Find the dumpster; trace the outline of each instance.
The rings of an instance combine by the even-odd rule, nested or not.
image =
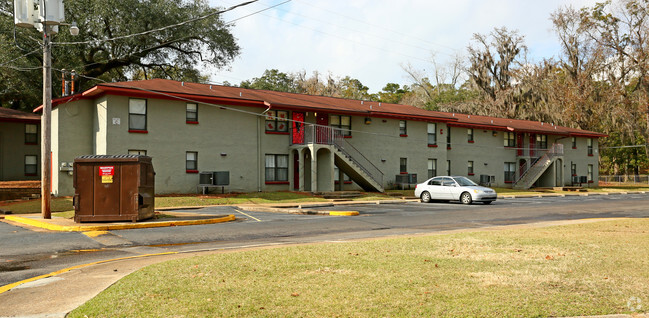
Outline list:
[[[75,211],[74,222],[119,221],[130,221],[134,222],[154,217],[154,171],[151,157],[139,155],[87,155],[75,158],[73,169],[73,185],[75,189],[75,194],[73,199]]]

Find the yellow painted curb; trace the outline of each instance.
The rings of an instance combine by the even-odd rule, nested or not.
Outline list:
[[[30,282],[45,278],[58,275],[72,270],[109,262],[114,261],[137,258],[153,256],[165,255],[178,254],[178,252],[163,252],[165,253],[147,254],[125,257],[106,260],[83,264],[67,268],[61,270],[38,276],[27,279],[21,281],[6,285],[0,287],[0,294],[10,290],[20,285]]]
[[[103,235],[110,233],[109,231],[85,231],[87,232],[83,232],[83,234],[91,238],[97,237]]]
[[[357,211],[328,211],[329,215],[334,216],[354,216],[359,215],[359,212]]]
[[[39,220],[16,216],[5,216],[6,220],[55,231],[73,232],[78,231],[84,232],[93,231],[108,231],[113,230],[136,229],[161,227],[180,226],[195,225],[212,224],[233,221],[236,219],[234,215],[228,215],[224,217],[199,220],[169,221],[150,223],[138,223],[99,225],[89,225],[67,226],[52,224]]]

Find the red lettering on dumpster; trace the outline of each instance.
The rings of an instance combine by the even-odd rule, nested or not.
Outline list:
[[[114,170],[114,166],[99,166],[99,175],[102,179],[102,183],[113,183]]]

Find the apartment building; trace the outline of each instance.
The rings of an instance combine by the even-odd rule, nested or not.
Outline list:
[[[477,182],[487,182],[492,185],[522,188],[571,185],[576,177],[585,177],[588,184],[598,185],[598,141],[604,134],[558,126],[548,123],[428,111],[411,106],[213,85],[154,79],[141,81],[100,84],[79,94],[53,101],[52,125],[53,191],[57,196],[73,194],[71,167],[74,158],[82,155],[125,154],[144,154],[152,157],[156,173],[156,192],[161,193],[197,193],[203,171],[220,171],[228,173],[227,191],[245,192],[264,191],[306,191],[319,192],[343,189],[360,189],[379,192],[416,178],[419,183],[435,175],[465,175]]]

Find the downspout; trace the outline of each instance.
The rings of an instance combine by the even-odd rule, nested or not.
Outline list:
[[[264,100],[264,105],[268,106],[257,118],[257,153],[258,165],[257,174],[258,192],[262,192],[262,173],[263,169],[262,162],[263,164],[261,139],[262,133],[262,128],[263,118],[267,112],[271,110],[272,105]]]

